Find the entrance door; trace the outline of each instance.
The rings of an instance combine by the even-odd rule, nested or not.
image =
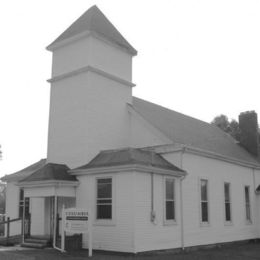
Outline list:
[[[53,235],[54,221],[53,223],[54,215],[53,217],[54,211],[54,201],[53,197],[49,196],[44,198],[44,234],[42,234],[50,239],[52,239]]]

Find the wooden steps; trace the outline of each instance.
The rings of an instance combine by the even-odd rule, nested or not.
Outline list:
[[[47,247],[50,246],[50,240],[49,238],[41,237],[29,237],[31,238],[26,238],[24,242],[24,243],[21,244],[22,247],[35,248],[42,249]]]

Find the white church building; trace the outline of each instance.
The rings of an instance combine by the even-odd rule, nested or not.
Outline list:
[[[52,77],[48,80],[51,86],[47,159],[43,159],[18,172],[4,176],[1,181],[7,182],[6,213],[11,219],[18,218],[25,219],[11,224],[10,235],[20,235],[22,230],[28,236],[48,238],[53,241],[58,239],[61,231],[59,218],[63,207],[90,208],[93,214],[93,249],[136,253],[145,251],[180,248],[260,238],[260,169],[257,116],[253,111],[240,114],[241,139],[240,143],[214,125],[196,119],[132,96],[132,58],[138,53],[126,40],[97,7],[93,6],[78,19],[53,42],[46,48],[53,53]],[[87,236],[83,235],[83,249],[88,247]]]

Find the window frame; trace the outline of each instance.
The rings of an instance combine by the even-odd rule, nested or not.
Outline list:
[[[232,196],[231,183],[227,181],[225,181],[223,187],[223,199],[224,205],[223,203],[224,209],[224,224],[227,225],[231,225],[233,224],[233,220],[232,203]],[[227,201],[226,203],[225,190],[225,185],[228,185],[229,189],[229,202],[228,202],[230,206],[229,205],[230,213],[230,220],[227,220],[226,217],[226,205]]]
[[[171,176],[165,176],[163,179],[163,224],[166,225],[176,225],[177,223],[177,206],[176,193],[176,178],[175,178]],[[166,184],[167,180],[172,180],[173,182],[173,200],[169,200],[169,201],[173,201],[174,207],[174,219],[166,219],[166,201],[167,203],[166,194]]]
[[[110,225],[115,225],[115,186],[115,177],[111,175],[103,175],[101,176],[96,176],[95,179],[95,199],[94,221],[93,225],[105,225],[103,226]],[[111,196],[112,202],[111,201],[112,218],[110,219],[98,219],[97,217],[97,213],[98,189],[98,180],[100,180],[101,179],[111,179],[112,183],[111,181],[112,187],[111,186],[112,192],[112,198]]]
[[[208,178],[204,177],[200,177],[202,178],[199,178],[199,210],[199,222],[201,227],[206,227],[210,225],[210,205],[209,200],[210,202],[209,193],[209,182]],[[202,192],[201,187],[202,181],[206,181],[207,183],[207,199],[206,201],[202,201],[202,197],[201,199]],[[202,202],[205,202],[203,203],[207,202],[207,221],[202,221]]]
[[[252,221],[252,211],[251,202],[250,189],[250,185],[244,185],[244,200],[245,214],[245,218],[246,224],[250,224],[254,223]],[[248,188],[248,192],[249,206],[249,218],[247,218],[247,208],[246,193],[246,188]]]

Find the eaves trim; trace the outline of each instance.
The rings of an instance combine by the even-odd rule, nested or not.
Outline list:
[[[167,144],[169,145],[165,145],[150,147],[146,149],[152,149],[161,154],[172,153],[181,152],[183,151],[188,153],[202,156],[208,158],[215,159],[231,163],[242,166],[260,170],[260,164],[253,163],[246,161],[241,160],[230,157],[225,156],[220,154],[205,150],[190,146],[178,144],[176,145]]]
[[[63,187],[75,187],[79,185],[79,182],[77,181],[71,181],[53,180],[48,180],[44,181],[38,181],[24,182],[20,182],[16,184],[17,186],[22,187],[44,187],[48,186]]]
[[[164,169],[156,167],[143,165],[132,164],[130,165],[111,166],[105,167],[97,167],[93,168],[81,169],[70,170],[69,172],[73,175],[88,175],[99,174],[112,173],[125,172],[134,171],[150,173],[154,173],[162,175],[169,175],[177,177],[181,177],[186,175],[187,174],[184,170],[184,172],[175,171],[167,169]]]

